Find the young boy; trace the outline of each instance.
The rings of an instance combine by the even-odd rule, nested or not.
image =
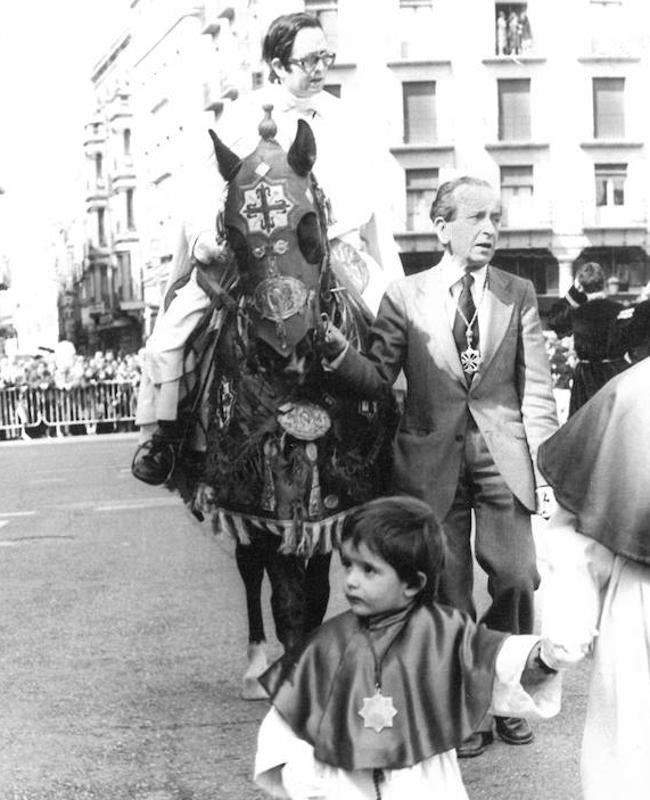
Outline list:
[[[476,625],[466,613],[433,602],[445,555],[444,537],[428,505],[412,497],[392,497],[373,500],[348,516],[342,531],[341,557],[345,572],[345,593],[351,609],[321,625],[299,653],[287,654],[259,679],[271,696],[272,708],[261,724],[255,768],[256,782],[273,796],[300,800],[425,799],[467,800],[454,749],[475,730],[488,710],[504,715],[550,717],[559,712],[560,676],[541,660],[541,641],[535,636],[511,636]]]

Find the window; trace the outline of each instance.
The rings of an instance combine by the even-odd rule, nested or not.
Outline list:
[[[107,265],[100,265],[99,270],[100,289],[99,302],[103,302],[105,304],[105,308],[110,305],[109,281]]]
[[[264,76],[263,72],[258,70],[251,73],[251,89],[257,89],[263,86],[264,80]]]
[[[403,82],[404,143],[432,142],[436,140],[437,136],[435,97],[435,82],[422,82]]]
[[[642,26],[635,30],[620,0],[591,0],[585,20],[588,30],[591,34],[591,53],[595,55],[608,55],[625,54],[640,50],[642,46],[640,35]]]
[[[431,28],[433,17],[433,0],[400,0],[397,28],[393,33],[399,44],[399,57],[405,59],[425,58],[430,59],[433,45],[431,39]]]
[[[501,166],[501,196],[504,209],[504,225],[513,226],[530,221],[532,208],[533,194],[533,165],[519,165],[515,166]]]
[[[408,231],[416,231],[427,230],[431,227],[429,212],[436,193],[438,181],[438,170],[434,168],[426,169],[407,169],[405,173],[406,181],[406,204],[407,218],[406,222]]]
[[[132,231],[135,229],[134,216],[133,200],[134,194],[134,190],[130,188],[126,190],[126,214],[127,230]]]
[[[131,271],[131,258],[129,252],[117,252],[116,256],[118,264],[118,275],[119,285],[118,296],[121,301],[128,301],[133,299],[133,289]]]
[[[498,80],[499,126],[499,141],[523,141],[530,140],[531,134],[530,103],[530,79],[509,79],[505,80]]]
[[[624,78],[593,78],[594,134],[594,139],[610,139],[621,138],[625,135],[624,112]]]
[[[123,149],[125,157],[131,155],[131,130],[127,128],[123,130]]]
[[[97,210],[97,223],[98,243],[100,247],[106,246],[105,218],[105,211],[102,207]]]
[[[338,17],[337,0],[305,0],[305,10],[317,17],[323,29],[329,48],[336,53],[338,46]]]
[[[94,162],[95,160],[95,174],[97,182],[103,180],[103,155],[100,153],[95,153]]]
[[[623,206],[625,201],[625,194],[624,190],[627,170],[627,164],[595,164],[596,193],[596,205],[600,207],[607,206]]]
[[[516,55],[531,51],[533,44],[532,33],[527,10],[527,3],[495,3],[495,51],[497,55]]]

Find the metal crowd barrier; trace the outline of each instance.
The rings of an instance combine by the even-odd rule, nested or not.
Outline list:
[[[131,384],[114,381],[103,381],[89,386],[66,388],[13,387],[0,389],[0,431],[4,432],[6,438],[19,438],[26,435],[26,429],[35,428],[44,424],[53,435],[69,433],[70,426],[83,425],[86,433],[96,433],[98,423],[112,423],[115,430],[121,424],[134,422],[137,393],[137,387]]]

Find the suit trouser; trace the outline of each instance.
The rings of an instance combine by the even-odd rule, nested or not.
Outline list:
[[[513,494],[499,473],[483,437],[470,416],[465,438],[458,484],[452,505],[443,523],[447,536],[448,553],[437,599],[467,612],[476,620],[476,610],[473,598],[473,561],[470,538],[472,510],[475,516],[475,545],[476,559],[488,577],[488,591],[493,602],[480,620],[493,629],[518,634],[532,633],[534,621],[534,592],[540,580],[536,565],[536,555],[529,512]]]

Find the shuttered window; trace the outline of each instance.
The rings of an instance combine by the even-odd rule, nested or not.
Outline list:
[[[435,82],[429,81],[403,82],[404,143],[435,142],[437,135],[435,92]]]

